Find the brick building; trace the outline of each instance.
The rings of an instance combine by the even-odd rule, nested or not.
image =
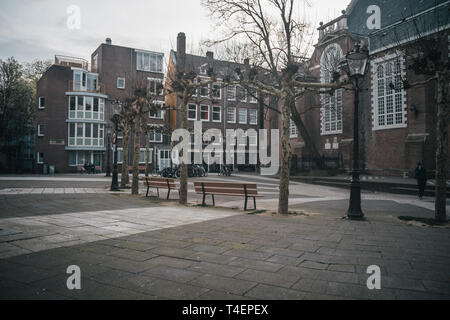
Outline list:
[[[47,165],[54,166],[56,172],[75,172],[87,162],[94,164],[99,171],[106,171],[108,158],[112,162],[112,151],[111,138],[113,131],[113,125],[111,121],[113,100],[123,100],[132,93],[133,85],[139,81],[147,81],[150,87],[157,82],[162,82],[164,77],[163,70],[163,54],[113,45],[108,38],[105,43],[101,44],[92,55],[90,64],[84,59],[60,56],[56,56],[54,64],[45,72],[37,84],[36,140],[36,159],[38,172],[42,172],[43,167]],[[164,114],[159,113],[146,115],[150,126],[164,126]],[[161,134],[153,133],[151,139],[152,151],[164,148],[164,140]],[[141,149],[141,162],[145,163],[145,149]],[[152,154],[152,165],[158,162],[157,156]],[[119,149],[118,163],[121,161],[121,154]],[[118,146],[122,146],[119,138]],[[164,103],[162,97],[160,103]],[[142,146],[146,145],[141,141]]]
[[[319,38],[309,63],[309,73],[323,83],[331,82],[332,72],[331,64],[336,63],[350,51],[354,49],[354,43],[361,41],[369,47],[369,64],[363,83],[363,88],[360,98],[360,152],[361,166],[368,174],[401,176],[410,175],[418,161],[422,161],[431,172],[435,167],[436,127],[436,84],[434,80],[428,81],[426,77],[416,74],[410,69],[411,59],[407,52],[421,34],[428,35],[438,32],[449,34],[449,1],[423,2],[411,6],[412,2],[407,0],[386,2],[381,1],[353,0],[341,16],[319,27]],[[332,94],[306,94],[297,101],[297,107],[312,139],[322,155],[329,160],[328,165],[347,169],[351,169],[353,130],[354,91],[339,89]],[[311,164],[307,161],[302,163],[301,159],[309,159],[297,127],[292,123],[291,128],[291,141],[294,154],[299,158],[299,166]],[[422,27],[415,34],[407,32],[414,20]],[[367,30],[371,23],[377,23],[376,18],[381,18],[382,24],[372,30]],[[442,43],[443,53],[448,56],[449,41]],[[405,79],[410,84],[421,83],[408,89],[403,84]],[[439,29],[430,28],[438,23],[437,18],[440,23]],[[398,50],[401,45],[407,51]],[[358,30],[358,34],[352,33],[351,30]],[[410,15],[405,18],[405,11]],[[372,5],[377,2],[380,6]]]
[[[235,85],[225,86],[224,81],[225,77],[233,75],[238,67],[244,70],[248,65],[248,60],[241,64],[214,59],[214,52],[207,52],[205,56],[194,55],[186,53],[186,38],[184,33],[179,33],[177,39],[177,50],[170,53],[167,75],[179,72],[195,72],[203,82],[211,79],[207,74],[207,69],[213,68],[217,81],[208,87],[199,88],[188,104],[187,109],[188,130],[193,131],[195,121],[201,121],[203,131],[214,128],[221,130],[223,138],[227,129],[241,129],[245,131],[252,129],[256,131],[264,126],[263,114],[258,97],[258,93],[249,94],[245,88]],[[172,128],[179,128],[181,121],[178,108],[170,111],[170,124]],[[250,145],[257,146],[257,135],[248,135],[246,141],[238,141],[237,143],[247,143],[246,154],[246,163],[248,163]],[[179,107],[180,102],[174,93],[166,97],[166,107]],[[239,166],[239,169],[255,169],[255,166]],[[233,160],[237,165],[237,157]],[[216,170],[217,166],[209,169]],[[170,79],[167,82],[169,86]]]

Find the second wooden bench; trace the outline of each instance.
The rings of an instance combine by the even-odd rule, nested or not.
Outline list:
[[[238,183],[216,182],[209,182],[195,181],[194,184],[195,192],[198,194],[202,194],[203,196],[202,206],[205,206],[206,195],[212,195],[213,204],[215,207],[215,202],[214,195],[229,196],[241,196],[245,197],[244,210],[247,210],[247,206],[248,198],[253,198],[254,205],[254,209],[256,209],[256,197],[263,197],[262,195],[258,195],[257,185],[253,183]]]
[[[157,190],[158,198],[159,196],[159,189],[168,189],[167,200],[169,200],[171,190],[179,190],[179,188],[176,184],[174,179],[172,178],[147,177],[144,177],[144,182],[147,187],[146,197],[148,197],[149,192],[150,188],[156,188]]]

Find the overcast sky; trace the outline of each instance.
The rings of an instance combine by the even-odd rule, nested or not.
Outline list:
[[[199,41],[211,38],[214,23],[208,16],[207,12],[200,4],[200,0],[130,0],[126,1],[112,0],[0,0],[0,60],[13,56],[21,62],[30,61],[37,59],[53,59],[55,54],[69,55],[88,59],[93,51],[109,36],[114,44],[160,52],[167,54],[171,48],[175,48],[177,34],[181,31],[186,33],[188,51],[198,50]],[[317,26],[320,20],[325,22],[340,15],[341,10],[346,8],[351,0],[309,0],[312,6],[305,14]],[[66,9],[72,5],[77,5],[80,9],[81,24],[80,29],[69,29],[66,24],[70,15]]]

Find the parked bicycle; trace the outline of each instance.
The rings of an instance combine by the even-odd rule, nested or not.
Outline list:
[[[229,166],[227,165],[222,165],[220,169],[218,175],[221,176],[231,176],[231,170]]]

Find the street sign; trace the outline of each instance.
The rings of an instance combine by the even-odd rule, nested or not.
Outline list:
[[[446,0],[353,0],[353,1],[348,10],[348,27],[350,32],[356,35],[364,36],[368,36],[372,33],[399,22],[406,18],[411,17],[424,12],[430,9],[442,7],[442,5],[448,4],[450,1]]]

